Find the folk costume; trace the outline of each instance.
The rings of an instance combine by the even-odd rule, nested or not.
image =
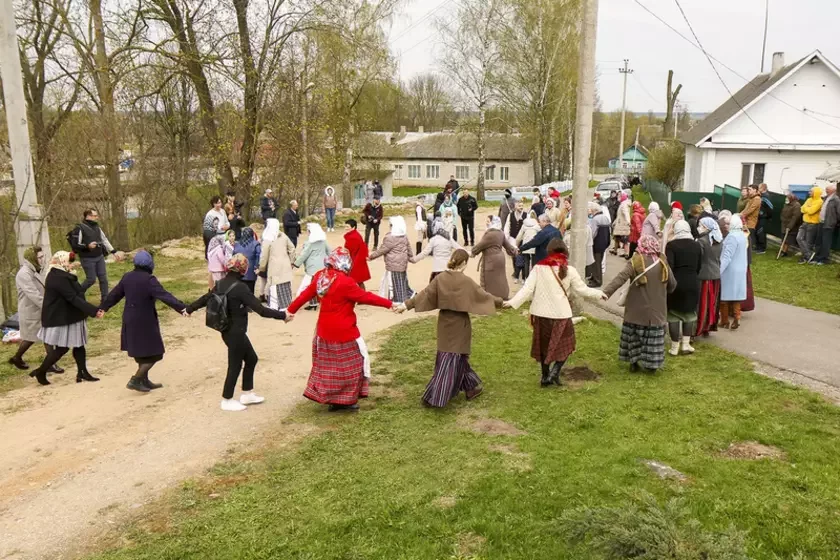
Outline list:
[[[286,309],[292,300],[293,263],[295,259],[295,246],[287,235],[280,230],[280,223],[277,219],[269,218],[266,222],[266,227],[263,236],[259,267],[261,274],[265,272],[268,289],[267,303],[271,309],[280,310]]]
[[[401,303],[410,298],[413,293],[409,285],[407,275],[407,267],[410,259],[414,254],[407,236],[405,219],[400,216],[388,218],[392,229],[383,239],[381,246],[370,255],[369,260],[374,260],[380,257],[384,257],[386,271],[380,284],[379,296],[390,300],[395,303]]]
[[[479,266],[481,287],[494,296],[506,299],[509,295],[509,286],[505,270],[505,252],[512,256],[517,252],[516,248],[502,230],[503,226],[500,218],[494,216],[483,237],[472,249],[472,258],[481,255]]]

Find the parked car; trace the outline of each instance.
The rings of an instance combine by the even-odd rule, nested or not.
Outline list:
[[[597,185],[594,190],[593,195],[603,199],[607,199],[612,191],[620,191],[630,187],[619,181],[604,181]]]

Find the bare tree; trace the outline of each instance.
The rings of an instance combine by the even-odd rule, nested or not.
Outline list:
[[[436,74],[430,73],[424,73],[413,77],[408,83],[406,92],[408,97],[409,107],[413,127],[423,126],[430,130],[437,128],[444,124],[447,114],[451,112],[453,104],[453,97],[443,79]]]
[[[666,111],[665,120],[663,124],[663,135],[667,137],[673,123],[673,120],[676,116],[674,112],[678,97],[679,94],[683,86],[680,84],[673,90],[673,70],[669,70],[667,79],[666,102]]]

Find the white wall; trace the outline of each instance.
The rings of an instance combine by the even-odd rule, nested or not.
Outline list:
[[[742,163],[766,163],[764,182],[772,192],[782,193],[792,184],[810,185],[815,183],[816,177],[820,175],[830,166],[840,164],[840,151],[831,152],[821,151],[795,151],[753,150],[703,149],[699,152],[716,152],[713,165],[703,169],[703,176],[698,189],[686,186],[686,190],[699,190],[707,192],[713,190],[714,185],[722,186],[728,184],[740,188]],[[689,159],[687,150],[686,166],[688,166]]]
[[[701,190],[702,174],[702,151],[694,146],[690,145],[686,145],[686,149],[685,166],[683,182],[685,191],[697,192]]]
[[[402,165],[401,175],[394,174],[393,185],[397,187],[443,187],[453,174],[457,177],[456,166],[469,166],[469,178],[465,180],[458,178],[459,183],[463,186],[475,187],[477,178],[478,166],[478,161],[435,161],[403,160],[401,161],[390,161],[385,164],[389,169],[395,169],[397,165]],[[533,166],[531,162],[504,162],[486,161],[486,166],[495,165],[493,180],[485,178],[485,187],[490,188],[505,188],[513,186],[532,185],[534,181]],[[439,178],[426,178],[426,165],[439,165]],[[409,165],[420,165],[420,178],[409,178]],[[500,179],[502,166],[509,169],[508,180],[504,181]]]

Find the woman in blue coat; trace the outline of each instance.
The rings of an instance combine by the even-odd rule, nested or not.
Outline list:
[[[729,232],[723,243],[720,265],[721,283],[720,328],[729,328],[733,330],[739,329],[741,316],[741,304],[747,297],[748,244],[741,217],[736,214],[731,217],[729,228]],[[734,318],[730,327],[730,317]]]
[[[135,269],[124,275],[118,284],[108,295],[101,308],[106,312],[125,298],[121,336],[121,350],[125,351],[138,363],[138,370],[128,383],[126,388],[145,393],[163,386],[149,380],[149,372],[153,365],[163,358],[164,348],[155,301],[161,301],[179,313],[185,314],[186,305],[165,290],[153,274],[154,265],[152,257],[147,251],[141,250],[134,257]]]
[[[233,254],[242,254],[247,258],[249,265],[247,272],[242,276],[241,280],[248,287],[252,294],[254,293],[257,276],[256,270],[259,265],[261,254],[261,244],[256,238],[253,228],[246,227],[241,229],[241,234],[239,239],[234,246]]]

